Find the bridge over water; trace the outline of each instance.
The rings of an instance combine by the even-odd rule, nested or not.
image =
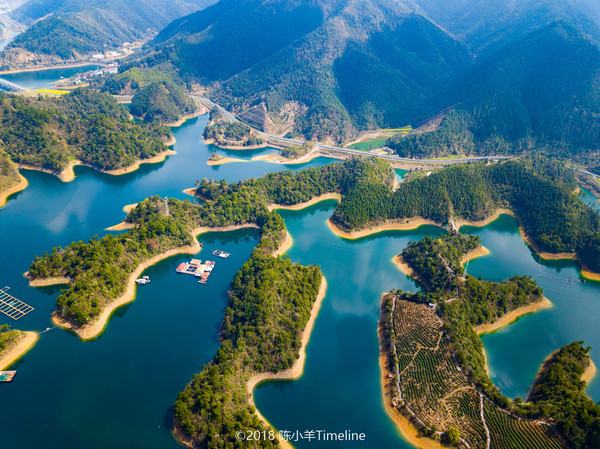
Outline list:
[[[9,91],[25,91],[30,90],[20,85],[7,80],[2,78],[0,78],[0,88]]]

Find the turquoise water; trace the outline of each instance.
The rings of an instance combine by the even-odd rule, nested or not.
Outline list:
[[[355,443],[356,446],[376,448],[412,447],[401,438],[385,412],[380,386],[379,351],[377,331],[381,294],[393,288],[416,291],[415,283],[396,268],[391,259],[405,247],[410,240],[417,240],[426,235],[439,235],[445,231],[431,226],[423,226],[416,231],[404,232],[388,232],[355,241],[341,239],[332,233],[326,223],[335,205],[335,201],[326,201],[300,212],[280,211],[295,242],[289,253],[292,260],[304,265],[319,264],[328,282],[328,289],[307,348],[307,356],[303,378],[296,381],[279,381],[259,385],[255,391],[255,401],[258,408],[277,429],[290,431],[321,430],[332,432],[350,431],[367,435],[364,443]],[[329,443],[321,443],[319,447],[351,447],[349,443]],[[316,442],[298,441],[295,445],[300,448],[318,446]]]
[[[367,151],[374,148],[379,148],[385,145],[388,139],[386,138],[379,138],[375,139],[370,139],[350,145],[349,148]]]
[[[68,78],[78,73],[82,73],[87,71],[94,70],[101,66],[91,64],[79,67],[50,69],[38,71],[24,72],[0,75],[0,77],[30,89],[35,89],[52,88],[61,78]]]
[[[580,186],[581,191],[579,195],[578,194],[579,197],[583,202],[591,207],[598,212],[600,212],[600,203],[598,199],[592,192],[585,188]]]
[[[219,261],[207,285],[199,285],[193,277],[175,274],[177,264],[193,256],[175,256],[146,270],[153,283],[138,289],[137,300],[114,313],[105,332],[93,342],[82,342],[74,335],[57,328],[42,334],[36,347],[14,366],[19,370],[13,383],[0,385],[0,402],[7,411],[0,422],[0,446],[26,449],[76,447],[101,448],[112,447],[179,448],[171,435],[173,401],[192,376],[211,360],[218,346],[218,329],[223,316],[230,281],[258,241],[254,230],[200,236],[206,248],[196,256],[201,259],[218,247],[233,254],[230,259]],[[412,240],[444,231],[430,226],[407,232],[388,232],[353,242],[336,237],[325,224],[336,203],[327,201],[300,212],[281,211],[294,241],[289,257],[303,264],[319,263],[330,285],[309,344],[304,376],[296,381],[263,383],[255,392],[258,408],[279,429],[365,432],[367,440],[360,447],[407,447],[383,409],[379,379],[377,325],[381,292],[396,288],[415,291],[415,283],[397,270],[389,260]],[[75,167],[76,181],[66,184],[49,174],[23,170],[30,184],[26,190],[12,197],[0,211],[0,287],[10,285],[12,294],[35,307],[34,311],[16,323],[0,314],[0,324],[7,323],[24,330],[42,331],[52,325],[50,319],[59,287],[31,289],[22,276],[35,256],[75,240],[85,240],[125,218],[122,207],[154,194],[185,199],[182,190],[205,176],[232,182],[288,168],[299,169],[333,162],[322,157],[309,163],[287,167],[266,162],[236,163],[213,167],[205,164],[212,150],[202,142],[202,132],[208,119],[205,115],[188,122],[175,130],[177,154],[158,164],[143,164],[138,171],[115,178],[85,167]],[[523,318],[501,331],[483,338],[490,362],[494,382],[509,396],[525,396],[540,363],[548,354],[564,344],[582,338],[595,348],[591,356],[600,363],[600,334],[594,319],[600,311],[600,283],[567,283],[564,278],[579,278],[574,262],[538,262],[519,236],[515,220],[507,216],[482,229],[466,229],[479,235],[492,254],[469,263],[469,273],[498,281],[517,273],[535,275],[555,307]],[[244,158],[276,151],[270,148],[244,153],[221,150],[223,154]],[[596,378],[588,390],[594,399],[600,399],[600,383]],[[36,81],[43,85],[55,75]],[[298,442],[297,447],[309,447],[308,442]],[[399,179],[405,172],[396,170]]]
[[[460,229],[480,236],[483,244],[491,251],[490,255],[471,261],[468,268],[469,274],[493,281],[501,281],[515,274],[529,274],[543,288],[545,296],[553,303],[553,307],[522,317],[512,324],[492,334],[484,335],[482,339],[487,353],[491,378],[504,394],[513,398],[517,397],[526,398],[539,368],[547,356],[564,345],[574,341],[583,340],[592,347],[591,357],[596,363],[600,362],[600,329],[596,323],[600,314],[600,283],[592,281],[582,282],[576,263],[568,260],[548,261],[539,258],[524,242],[519,234],[517,220],[508,216],[501,216],[499,220],[483,228],[464,227]],[[600,400],[600,379],[597,375],[588,386],[588,394],[596,401]]]

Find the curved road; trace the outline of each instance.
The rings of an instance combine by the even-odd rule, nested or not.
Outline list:
[[[396,156],[372,154],[364,151],[316,143],[316,147],[321,149],[334,151],[348,154],[367,155],[379,157],[379,158],[396,162],[418,163],[427,164],[454,163],[462,163],[481,160],[494,160],[509,159],[513,157],[509,156],[479,156],[449,159],[425,159],[403,158]],[[243,123],[235,116],[221,106],[204,97],[194,95],[190,95],[190,97],[202,103],[209,108],[217,108],[229,119],[235,122]],[[284,144],[299,145],[305,143],[305,141],[280,137],[263,132],[251,126],[251,128],[260,135],[272,141],[280,142]]]

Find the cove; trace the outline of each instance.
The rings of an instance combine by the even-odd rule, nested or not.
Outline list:
[[[499,282],[515,274],[532,276],[542,288],[546,297],[553,303],[553,307],[522,317],[515,322],[493,333],[481,336],[487,355],[491,379],[506,396],[526,398],[541,364],[552,352],[573,341],[584,340],[592,349],[590,355],[593,361],[600,362],[600,330],[596,324],[600,313],[600,283],[588,280],[583,284],[576,261],[564,260],[551,261],[542,259],[526,245],[520,235],[516,218],[504,215],[484,228],[464,227],[460,231],[479,235],[491,254],[471,261],[468,267],[469,274],[489,280]],[[600,380],[597,375],[587,388],[587,393],[596,401],[600,400]]]
[[[328,289],[307,347],[307,355],[303,377],[294,381],[272,381],[261,384],[255,389],[255,401],[258,408],[268,421],[278,429],[302,433],[306,430],[366,433],[365,442],[320,442],[302,440],[292,442],[297,448],[328,447],[408,448],[413,447],[403,440],[385,411],[380,385],[379,350],[377,331],[381,294],[393,288],[416,291],[415,282],[397,269],[391,259],[405,247],[410,240],[418,240],[427,235],[439,235],[445,232],[439,227],[423,226],[413,231],[390,231],[353,241],[342,239],[333,234],[325,222],[332,214],[336,202],[329,200],[300,211],[279,211],[295,243],[287,253],[295,263],[319,265],[328,283]]]
[[[176,265],[192,256],[174,256],[146,270],[153,283],[138,290],[137,300],[113,314],[105,334],[86,344],[70,333],[55,328],[41,335],[37,346],[15,366],[19,372],[13,383],[0,385],[0,400],[7,411],[0,422],[3,445],[25,449],[75,447],[103,448],[117,447],[180,448],[171,435],[172,403],[191,378],[213,357],[218,345],[218,329],[227,300],[228,285],[257,242],[257,231],[247,230],[223,234],[205,234],[200,237],[206,248],[195,256],[205,260],[214,248],[231,252],[232,258],[219,262],[208,284],[201,287],[193,278],[175,274]],[[308,346],[304,376],[296,381],[267,382],[255,390],[257,407],[279,430],[313,430],[365,432],[366,440],[359,447],[408,447],[384,411],[379,380],[377,328],[380,294],[393,288],[416,291],[415,282],[398,271],[390,260],[412,240],[445,232],[429,225],[413,231],[393,231],[354,241],[339,239],[325,225],[336,203],[324,202],[302,211],[281,211],[295,244],[288,253],[295,262],[320,265],[330,285]],[[23,170],[30,184],[26,190],[10,198],[6,206],[0,209],[0,287],[11,285],[11,293],[37,309],[16,323],[0,314],[0,324],[7,323],[25,330],[42,330],[52,326],[50,318],[60,287],[33,289],[22,276],[35,256],[75,240],[86,240],[126,217],[121,207],[155,194],[196,201],[181,192],[203,177],[236,181],[290,168],[295,170],[330,163],[330,159],[320,158],[303,165],[284,166],[265,162],[236,163],[213,167],[205,165],[212,149],[204,144],[201,134],[208,119],[207,115],[189,121],[174,130],[177,154],[158,164],[143,164],[138,171],[115,178],[86,167],[75,167],[76,180],[66,184],[49,174]],[[599,362],[600,336],[596,332],[600,290],[597,283],[567,283],[565,279],[579,277],[574,261],[537,262],[537,258],[521,239],[514,219],[504,216],[485,228],[464,228],[465,232],[479,233],[492,255],[470,262],[469,274],[499,281],[515,274],[540,275],[536,278],[555,307],[524,318],[498,332],[484,337],[494,381],[509,396],[525,396],[540,363],[549,353],[566,343],[583,338],[594,347],[592,358]],[[268,148],[242,155],[233,150],[226,153],[243,159],[277,150]],[[588,391],[596,400],[600,398],[600,383],[595,378]],[[315,442],[299,441],[297,447],[311,447]]]

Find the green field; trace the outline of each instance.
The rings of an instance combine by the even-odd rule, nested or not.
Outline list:
[[[379,148],[385,145],[388,139],[384,137],[384,138],[367,139],[351,145],[347,148],[367,151],[374,148]]]

